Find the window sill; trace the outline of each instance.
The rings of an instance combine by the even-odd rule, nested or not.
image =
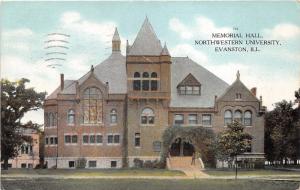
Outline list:
[[[77,143],[64,143],[64,145],[69,146],[77,146],[79,144]]]
[[[202,125],[203,127],[212,128],[212,125]]]
[[[108,144],[108,143],[105,145],[110,146],[119,146],[121,144],[119,143],[112,143]]]
[[[115,123],[110,123],[109,126],[113,126],[111,127],[116,126],[119,124]]]
[[[155,126],[155,124],[141,124],[139,125],[145,127],[150,126]]]
[[[57,144],[51,144],[53,145],[49,144],[51,145],[44,145],[47,147],[57,147]]]
[[[71,127],[75,126],[75,124],[67,124],[67,126]]]
[[[89,144],[91,143],[87,143],[85,144],[81,144],[84,146],[102,146],[104,144],[102,143],[97,143]]]
[[[94,123],[88,124],[90,123],[83,123],[85,124],[80,124],[80,126],[100,126],[100,127],[104,126],[104,123]]]

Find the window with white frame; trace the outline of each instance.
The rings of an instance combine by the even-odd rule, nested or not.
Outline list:
[[[236,110],[234,113],[234,120],[242,124],[242,112],[240,110]]]
[[[245,111],[244,116],[244,125],[247,126],[251,126],[252,124],[252,112],[250,110],[246,110],[248,111]]]
[[[98,144],[102,144],[103,142],[103,136],[101,134],[97,134],[96,137],[96,143]]]
[[[182,114],[175,114],[174,117],[174,123],[175,125],[179,125],[184,124],[184,115]]]
[[[141,117],[141,124],[145,125],[150,124],[154,124],[154,120],[155,116],[154,115],[154,111],[150,108],[146,108],[142,110]]]
[[[120,135],[118,134],[111,134],[107,135],[107,144],[120,144]]]
[[[226,110],[224,113],[224,123],[226,127],[227,125],[232,123],[232,112],[230,110]]]
[[[197,114],[189,114],[188,116],[189,124],[190,124],[194,125],[198,123],[197,120]]]
[[[110,123],[112,124],[116,124],[117,122],[117,113],[116,109],[112,109],[110,113]]]
[[[88,161],[88,167],[91,168],[95,168],[97,164],[97,161],[95,160],[92,160]]]
[[[83,144],[88,144],[89,142],[89,135],[86,135],[86,134],[82,136],[83,140],[82,139]]]
[[[68,119],[67,123],[68,121],[68,125],[74,125],[75,121],[75,113],[73,109],[70,109],[68,112],[67,119]]]
[[[76,144],[78,141],[77,135],[66,135],[63,137],[65,137],[64,141],[65,139],[65,144]]]
[[[205,126],[211,126],[212,124],[212,118],[211,114],[203,114],[202,117],[202,125]]]

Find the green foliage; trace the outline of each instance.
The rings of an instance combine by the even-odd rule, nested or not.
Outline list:
[[[195,151],[200,153],[202,161],[203,161],[206,167],[214,167],[215,165],[215,160],[214,156],[213,143],[215,135],[214,134],[212,130],[207,128],[201,127],[178,127],[174,126],[176,127],[171,127],[165,130],[163,136],[163,143],[161,155],[161,161],[162,163],[166,163],[166,159],[169,153],[169,150],[172,144],[175,140],[175,139],[180,138],[184,139],[194,145]]]
[[[296,159],[297,141],[298,137],[297,136],[297,126],[299,126],[298,119],[299,121],[299,114],[297,114],[297,109],[293,110],[293,104],[284,100],[276,104],[275,109],[271,111],[266,113],[265,120],[265,149],[266,157],[269,161],[273,161],[277,160],[281,161],[288,158],[292,159]]]
[[[231,159],[240,154],[244,153],[251,145],[250,143],[252,138],[248,133],[244,132],[244,127],[238,121],[234,121],[233,123],[228,125],[226,130],[220,133],[219,133],[218,137],[216,141],[216,151],[217,157],[221,159],[222,160],[227,160]]]
[[[87,168],[86,167],[87,160],[84,158],[78,158],[80,159],[76,160],[76,168],[81,169]]]
[[[13,83],[8,80],[2,79],[1,82],[1,160],[4,160],[4,169],[7,169],[7,163],[8,159],[16,156],[18,151],[17,148],[19,146],[25,141],[30,141],[31,139],[25,136],[21,133],[21,129],[26,128],[32,128],[37,129],[41,126],[30,121],[25,124],[21,124],[21,120],[26,112],[34,110],[37,110],[42,107],[42,106],[46,93],[40,93],[36,92],[33,88],[26,88],[25,84],[30,81],[27,79],[22,79]]]

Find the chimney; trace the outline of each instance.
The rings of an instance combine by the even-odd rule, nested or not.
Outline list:
[[[256,96],[257,89],[258,88],[254,87],[251,89],[251,93],[255,96]]]
[[[61,82],[60,86],[61,88],[61,92],[64,88],[64,74],[62,72],[60,75]]]

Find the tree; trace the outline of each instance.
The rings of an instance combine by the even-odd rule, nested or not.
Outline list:
[[[272,161],[280,161],[281,165],[283,162],[283,160],[291,159],[296,160],[297,138],[297,117],[293,108],[292,102],[288,102],[284,100],[276,104],[275,109],[271,111],[266,113],[265,120],[265,152],[267,160]]]
[[[235,159],[236,176],[234,177],[237,178],[237,156],[243,154],[250,146],[251,148],[251,142],[252,138],[250,134],[244,132],[244,128],[241,123],[235,120],[233,123],[227,125],[227,129],[219,134],[217,140],[217,149],[216,153],[218,154],[217,157],[220,158],[225,159],[227,155],[229,157],[227,160],[231,159],[232,162]]]
[[[4,161],[4,169],[8,169],[8,159],[13,158],[18,154],[18,147],[25,141],[31,142],[31,138],[26,137],[22,133],[22,128],[38,128],[39,125],[30,121],[27,123],[21,123],[21,119],[23,118],[24,114],[30,111],[37,110],[41,108],[47,92],[38,93],[32,88],[26,88],[25,84],[31,81],[27,79],[22,78],[21,80],[14,82],[5,79],[1,79],[1,137],[1,161]]]

